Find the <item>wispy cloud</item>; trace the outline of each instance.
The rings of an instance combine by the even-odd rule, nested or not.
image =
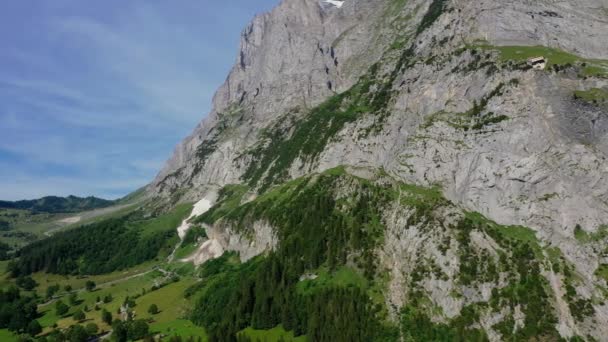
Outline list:
[[[0,3],[0,38],[3,42],[0,58],[0,185],[0,199],[32,198],[52,194],[89,194],[114,197],[136,189],[152,179],[177,142],[187,134],[208,112],[213,92],[222,81],[236,57],[236,49],[240,30],[253,15],[274,5],[279,0],[263,0],[255,3],[245,0],[236,0],[228,4],[212,1],[188,0],[177,2],[128,1],[110,0],[98,3],[63,0],[48,2],[40,0]]]

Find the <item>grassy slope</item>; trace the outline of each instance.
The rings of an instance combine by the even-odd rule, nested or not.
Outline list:
[[[90,292],[86,291],[78,292],[78,297],[81,302],[78,305],[70,307],[68,314],[63,317],[57,317],[55,310],[55,304],[53,303],[39,307],[42,316],[39,320],[40,324],[45,328],[45,332],[50,330],[49,327],[56,323],[61,328],[66,328],[75,323],[71,316],[77,309],[83,309],[85,305],[92,311],[86,313],[88,319],[94,322],[103,330],[107,330],[110,328],[101,322],[101,311],[97,311],[91,310],[94,308],[97,296],[102,298],[110,293],[113,298],[112,302],[105,304],[100,304],[100,308],[104,308],[109,311],[114,315],[126,297],[141,294],[143,289],[150,289],[154,283],[154,279],[158,278],[160,274],[150,273],[142,276],[129,279],[119,283]],[[64,303],[69,304],[67,296],[61,299]]]
[[[54,233],[62,230],[74,228],[87,224],[98,222],[102,220],[123,216],[137,209],[146,199],[142,188],[120,200],[116,201],[114,205],[102,208],[70,213],[46,213],[40,212],[36,213],[29,210],[0,208],[0,219],[11,223],[13,229],[9,232],[0,232],[0,241],[13,245],[22,246],[30,242],[27,238],[10,236],[16,232],[23,232],[31,235],[31,239],[37,239],[44,238],[46,233]],[[60,221],[78,216],[82,219],[75,223],[64,222]]]
[[[0,209],[0,219],[8,221],[12,224],[13,229],[8,232],[0,232],[0,241],[20,247],[32,242],[26,238],[10,236],[11,234],[22,232],[31,235],[32,240],[43,239],[46,235],[92,223],[98,222],[107,219],[123,216],[135,210],[139,207],[139,203],[132,203],[83,212],[66,214],[34,213],[27,210],[5,209]],[[62,220],[70,218],[80,216],[81,220],[76,223],[60,222]]]
[[[580,63],[582,67],[581,76],[591,76],[608,77],[608,61],[604,60],[600,60],[588,59],[557,49],[541,46],[500,46],[478,45],[474,47],[490,50],[498,51],[502,61],[516,61],[518,62],[525,61],[529,58],[534,57],[543,56],[548,59],[548,67],[555,65],[575,64]]]
[[[181,245],[176,252],[175,255],[176,260],[182,259],[187,257],[193,254],[197,249],[199,245],[200,244],[193,243],[189,243],[191,244]]]
[[[63,287],[67,285],[71,286],[74,290],[84,288],[86,281],[91,280],[95,282],[100,288],[105,283],[116,281],[151,270],[153,266],[158,263],[155,261],[151,261],[126,270],[118,271],[102,275],[88,276],[67,276],[51,274],[40,272],[33,274],[32,277],[39,285],[36,290],[39,295],[43,297],[46,293],[46,290],[49,286],[60,285],[62,288],[58,295],[64,295]]]
[[[194,325],[183,318],[190,307],[190,302],[183,297],[184,290],[198,281],[186,275],[194,272],[190,267],[183,271],[186,276],[180,281],[169,285],[156,291],[148,292],[136,299],[137,304],[136,311],[138,318],[152,318],[156,321],[151,325],[151,329],[168,335],[195,336],[206,338],[204,329]],[[334,272],[329,272],[324,265],[313,272],[318,278],[302,281],[296,285],[298,292],[308,293],[327,287],[353,286],[365,289],[375,303],[383,304],[382,287],[382,276],[378,275],[373,282],[368,281],[355,269],[343,265]],[[104,286],[95,292],[79,292],[79,298],[83,300],[78,306],[70,309],[70,314],[86,305],[92,309],[97,296],[103,297],[110,292],[114,297],[114,301],[108,304],[99,305],[114,314],[127,295],[132,296],[141,294],[143,289],[149,290],[160,275],[157,271],[142,276],[126,280],[112,286]],[[392,199],[400,199],[402,204],[416,208],[421,212],[432,210],[436,203],[445,201],[437,188],[423,188],[405,184],[384,189]],[[100,284],[119,279],[150,269],[154,262],[122,272],[116,272],[111,274],[85,278],[77,278],[37,274],[33,277],[40,283],[39,292],[43,293],[47,286],[57,283],[62,287],[68,283],[75,289],[81,289],[88,278]],[[500,226],[475,213],[466,213],[467,217],[474,222],[488,225],[490,230],[495,230],[506,239],[528,243],[535,252],[542,251],[534,232],[526,227]],[[263,341],[277,341],[281,336],[287,341],[298,341],[306,339],[302,336],[295,339],[291,333],[279,326],[269,330],[255,330],[249,327],[239,333]],[[278,204],[293,196],[295,189],[300,189],[303,179],[298,179],[276,188],[259,197],[255,202],[264,202],[268,201]],[[71,317],[58,318],[55,314],[53,305],[42,306],[43,317],[39,321],[49,331],[48,327],[55,323],[60,327],[66,327],[75,323]],[[165,224],[179,224],[180,218],[189,213],[189,205],[180,206],[174,213],[162,219],[163,224],[157,223],[147,226],[150,231],[166,228]],[[215,213],[211,212],[209,216],[222,216],[236,209],[240,205],[231,203],[224,206],[220,203],[215,209]],[[96,323],[104,330],[110,328],[100,322],[100,311],[87,312],[87,318]],[[345,174],[343,167],[326,171],[324,174],[338,177]],[[151,303],[157,304],[162,312],[152,316],[146,312]],[[164,265],[167,269],[182,268],[182,264]],[[363,184],[371,181],[359,179]],[[241,197],[239,192],[235,197]]]
[[[306,336],[302,336],[294,337],[293,332],[289,331],[285,331],[281,325],[269,330],[256,330],[252,328],[248,328],[243,330],[238,334],[249,337],[252,341],[257,342],[257,341],[266,342],[278,342],[282,337],[284,342],[303,342],[307,341]]]
[[[177,205],[172,212],[161,216],[153,220],[147,220],[140,224],[136,224],[142,229],[142,235],[146,236],[151,235],[157,232],[164,231],[171,229],[175,230],[181,223],[184,219],[188,217],[194,205],[190,203],[186,203]]]
[[[186,278],[177,283],[173,283],[155,291],[147,293],[136,300],[138,317],[146,319],[150,318],[154,320],[150,327],[151,331],[162,333],[169,336],[175,336],[188,337],[190,336],[201,337],[206,340],[205,330],[203,328],[196,326],[189,321],[182,318],[186,316],[191,304],[183,295],[185,290],[197,281],[191,278]],[[160,312],[155,315],[151,315],[147,311],[151,304],[156,304]]]
[[[17,341],[17,337],[19,337],[6,329],[0,329],[0,341],[5,342],[10,342]]]
[[[196,282],[195,278],[185,277],[177,282],[169,284],[155,291],[150,291],[156,280],[162,280],[162,275],[158,272],[151,272],[144,275],[129,279],[91,292],[85,291],[78,292],[79,304],[71,307],[68,313],[62,317],[58,317],[55,312],[55,303],[40,306],[39,310],[43,316],[38,320],[44,328],[45,333],[51,331],[54,323],[60,328],[65,328],[77,323],[71,316],[76,310],[81,309],[86,305],[91,311],[85,312],[87,319],[83,323],[95,322],[102,331],[107,331],[111,328],[101,321],[101,309],[107,309],[116,319],[118,309],[126,297],[136,297],[135,318],[148,319],[154,319],[150,325],[151,331],[158,332],[171,336],[176,335],[184,337],[193,336],[206,338],[204,329],[183,318],[187,313],[191,305],[189,301],[184,298],[184,290]],[[97,296],[103,299],[108,294],[113,295],[113,301],[106,304],[98,302],[99,310],[94,310]],[[156,304],[161,312],[153,316],[147,312],[150,304]],[[68,305],[68,300],[65,296],[62,301]]]
[[[603,89],[599,88],[593,88],[585,91],[583,90],[575,91],[574,95],[577,98],[579,98],[587,102],[596,103],[596,104],[603,103],[608,103],[608,90]]]
[[[164,279],[163,274],[152,269],[163,259],[150,261],[129,269],[96,276],[67,276],[44,273],[40,272],[32,275],[33,279],[39,284],[35,291],[44,298],[47,287],[54,285],[59,285],[60,289],[56,296],[65,303],[69,304],[68,293],[63,289],[68,285],[73,288],[72,293],[77,293],[79,301],[77,305],[71,306],[68,314],[62,317],[56,315],[54,302],[40,305],[39,310],[41,314],[39,321],[43,327],[45,333],[50,331],[55,323],[60,328],[66,328],[76,323],[71,317],[74,312],[87,306],[90,311],[85,312],[87,318],[83,323],[95,322],[103,332],[111,328],[101,321],[101,309],[106,309],[114,315],[127,296],[133,297],[141,295],[144,291],[148,292],[136,300],[137,304],[136,313],[146,318],[150,316],[147,312],[149,305],[154,302],[161,308],[161,312],[154,317],[156,322],[150,328],[166,333],[169,328],[176,334],[186,337],[191,335],[205,337],[204,329],[194,326],[190,321],[179,319],[190,305],[183,298],[183,290],[195,282],[194,278],[188,277],[155,291],[149,292],[155,283]],[[175,210],[158,218],[135,223],[144,235],[164,230],[174,230],[190,212],[192,208],[192,204],[183,204],[177,206]],[[4,288],[14,283],[14,279],[10,279],[6,271],[6,262],[0,262],[0,287]],[[102,298],[110,293],[115,299],[108,304],[98,303],[99,311],[94,310],[97,297]],[[97,288],[91,292],[84,290],[85,283],[91,279],[97,284]],[[180,273],[192,274],[191,270]],[[8,334],[8,331],[1,331],[0,334]],[[116,212],[111,215],[121,215]]]
[[[349,267],[343,266],[336,270],[335,272],[331,273],[325,268],[320,269],[316,273],[317,278],[313,279],[303,280],[297,284],[297,289],[300,293],[305,294],[313,292],[318,289],[325,287],[340,286],[352,286],[367,289],[369,285],[367,280],[358,272],[354,269]]]

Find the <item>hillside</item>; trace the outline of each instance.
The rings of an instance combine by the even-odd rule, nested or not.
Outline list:
[[[31,200],[24,200],[11,202],[9,201],[0,201],[0,209],[6,209],[29,210],[37,213],[41,212],[46,213],[72,213],[108,207],[114,204],[116,202],[94,197],[88,197],[84,198],[73,196],[64,197],[48,196],[39,199]]]
[[[481,288],[465,290],[463,297],[446,291],[460,281],[425,274],[420,281],[428,283],[417,297],[430,297],[424,310],[433,323],[447,323],[460,316],[472,319],[466,327],[483,327],[488,339],[499,340],[525,333],[556,336],[604,339],[608,313],[604,302],[606,293],[604,231],[608,217],[606,203],[606,95],[608,91],[608,38],[604,33],[608,28],[606,4],[595,0],[558,3],[547,1],[477,2],[445,1],[349,0],[338,6],[318,6],[316,1],[285,1],[270,13],[256,17],[244,31],[238,61],[216,95],[212,112],[179,147],[147,191],[161,199],[196,201],[201,198],[213,198],[229,184],[245,184],[250,190],[245,202],[268,193],[285,182],[342,165],[380,170],[398,182],[436,189],[452,204],[468,213],[476,212],[504,227],[528,227],[529,233],[516,228],[504,228],[511,235],[535,236],[537,243],[566,264],[558,269],[568,274],[556,275],[557,265],[538,263],[547,303],[543,312],[553,312],[551,322],[542,323],[535,314],[523,312],[524,303],[510,305],[489,316],[471,315],[468,306],[480,302],[475,293],[489,301],[493,292],[510,291],[505,279],[485,279],[489,271],[461,250],[448,259],[457,261],[459,274],[476,267],[471,281],[485,284]],[[394,321],[415,302],[405,284],[412,281],[411,271],[419,258],[405,257],[389,264],[391,270],[384,285],[394,293],[383,304],[395,310]],[[254,232],[245,235],[257,248],[251,254],[282,247],[273,237],[290,218],[286,215],[268,225],[253,224]],[[516,246],[504,246],[473,231],[464,234],[481,249],[518,253]],[[417,239],[380,239],[376,254],[394,243],[397,255],[416,246]],[[233,243],[240,236],[229,230],[228,236],[217,239],[222,248],[242,252],[246,243]],[[559,333],[531,331],[527,324],[551,326]],[[425,249],[438,252],[441,236],[424,239],[438,244]],[[407,235],[413,225],[405,220],[398,235]],[[542,68],[534,68],[528,60],[539,57],[543,60]],[[426,258],[445,268],[439,255],[430,255]],[[377,256],[371,259],[376,266],[385,260]],[[496,267],[506,267],[504,257]],[[448,214],[432,210],[437,217]],[[515,324],[506,329],[499,324]]]
[[[283,0],[273,11],[257,16],[243,31],[237,61],[214,98],[212,111],[179,146],[155,179],[138,195],[146,199],[116,216],[83,225],[23,247],[7,266],[6,284],[28,285],[30,278],[38,284],[31,291],[64,303],[73,289],[82,300],[71,303],[68,313],[59,314],[43,304],[37,317],[48,336],[75,336],[81,321],[69,316],[81,310],[116,340],[136,340],[145,336],[191,337],[215,341],[608,341],[608,160],[608,5],[602,0],[553,1],[359,0],[334,1]],[[99,282],[103,296],[112,294],[117,300],[95,299],[84,279]],[[116,311],[122,306],[123,317],[114,323],[102,321],[102,310]],[[5,320],[0,326],[18,332],[28,331]],[[160,304],[161,313],[145,312],[151,304]]]

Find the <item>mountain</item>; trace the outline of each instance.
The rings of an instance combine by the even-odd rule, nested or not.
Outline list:
[[[73,196],[63,197],[51,196],[33,200],[9,201],[0,201],[0,208],[5,209],[13,209],[28,210],[36,212],[55,213],[71,213],[95,209],[108,207],[114,204],[116,201],[107,200],[91,196],[84,198]]]
[[[104,281],[97,298],[83,293],[83,304],[121,312],[122,322],[100,325],[120,340],[145,337],[148,329],[134,329],[150,321],[152,333],[194,335],[213,341],[608,341],[608,160],[608,5],[602,0],[551,1],[363,0],[284,0],[272,11],[255,17],[243,32],[235,66],[215,95],[211,112],[178,147],[154,180],[137,194],[143,202],[112,217],[59,233],[20,249],[7,271],[26,285],[30,276],[49,287],[52,281],[83,285],[83,278]],[[45,312],[41,321],[48,327],[73,325],[66,333],[74,332],[74,320]],[[161,314],[146,312],[149,304],[161,303]],[[99,296],[119,297],[119,303],[101,300]]]
[[[382,233],[371,249],[374,277],[384,279],[385,303],[392,321],[399,321],[399,313],[410,309],[437,325],[466,320],[466,328],[482,329],[491,341],[512,336],[546,339],[579,336],[607,340],[608,308],[605,304],[607,259],[605,225],[608,221],[608,161],[608,115],[608,10],[604,1],[590,0],[563,2],[410,0],[347,0],[340,8],[315,1],[284,0],[274,11],[256,17],[243,32],[237,62],[216,94],[208,117],[182,142],[147,191],[162,201],[196,201],[206,197],[221,206],[226,187],[236,183],[247,187],[248,195],[235,202],[245,206],[223,219],[209,221],[222,249],[244,251],[252,240],[253,255],[267,250],[284,251],[291,235],[280,235],[285,221],[292,222],[288,213],[275,218],[250,213],[248,201],[264,198],[265,208],[294,204],[266,198],[282,184],[344,166],[360,170],[366,179],[382,173],[392,183],[437,189],[454,210],[441,206],[423,206],[430,219],[408,220],[408,210],[389,203],[377,210]],[[361,200],[348,181],[339,179],[328,189],[334,202]],[[353,265],[361,248],[343,250],[339,264]],[[504,227],[504,237],[483,227]],[[342,244],[327,237],[325,253],[331,253],[331,244]],[[308,272],[321,264],[316,261],[301,268]],[[531,293],[522,283],[537,282]],[[541,303],[526,297],[535,291]],[[542,64],[536,65],[529,59],[538,57]],[[517,261],[520,253],[529,261]],[[529,247],[520,251],[519,241]],[[507,270],[514,261],[515,273]],[[301,215],[317,215],[312,210]]]

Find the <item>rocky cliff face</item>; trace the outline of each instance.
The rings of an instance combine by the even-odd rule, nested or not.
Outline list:
[[[608,334],[608,307],[604,304],[607,288],[608,256],[604,224],[608,224],[608,24],[608,4],[603,0],[547,1],[347,0],[340,8],[312,0],[285,0],[272,12],[256,17],[244,31],[236,65],[216,95],[212,112],[179,147],[147,191],[162,199],[179,195],[181,201],[196,200],[229,184],[248,184],[255,194],[288,180],[344,165],[380,170],[399,182],[438,187],[455,208],[480,213],[501,225],[523,225],[536,231],[542,251],[558,251],[571,275],[555,272],[549,264],[539,268],[552,292],[551,306],[559,320],[555,324],[562,337],[590,336],[603,341]],[[382,249],[392,269],[389,304],[399,309],[408,302],[404,274],[414,266],[416,230],[402,231],[408,226],[407,213],[399,213],[387,230],[390,238]],[[446,297],[454,282],[427,278],[423,289],[444,310],[434,318],[440,321],[458,315],[464,305],[500,286],[502,279],[455,300]],[[482,231],[470,235],[475,246],[498,258],[503,248]],[[490,327],[508,313],[481,318],[480,323],[495,341],[502,337]],[[433,252],[433,243],[426,242],[428,258],[447,263],[463,255],[443,255]],[[547,65],[543,71],[531,68],[528,57],[543,57]],[[525,322],[525,311],[512,307],[515,322]],[[444,208],[437,215],[447,218],[451,209]],[[444,272],[459,272],[448,264]]]

